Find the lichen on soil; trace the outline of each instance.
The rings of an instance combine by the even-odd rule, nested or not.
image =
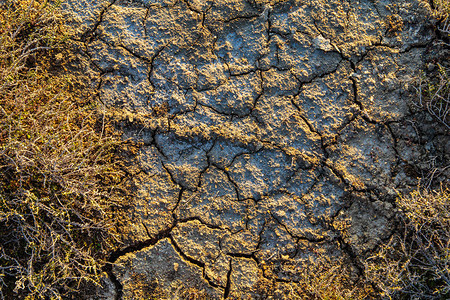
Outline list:
[[[100,101],[123,117],[121,129],[124,139],[131,139],[140,145],[134,155],[129,156],[129,171],[135,193],[124,215],[126,221],[120,230],[124,246],[114,255],[109,291],[103,291],[103,298],[144,299],[153,296],[160,299],[180,296],[191,289],[204,298],[264,298],[267,293],[280,300],[299,281],[304,266],[323,256],[347,266],[354,279],[361,275],[361,261],[381,242],[392,234],[395,197],[398,191],[406,191],[416,185],[422,167],[417,163],[427,156],[443,161],[449,158],[449,136],[441,129],[428,126],[429,120],[416,110],[414,82],[427,61],[435,37],[429,3],[418,0],[345,1],[337,0],[273,1],[253,0],[172,0],[112,1],[69,0],[62,4],[81,44],[85,74],[98,91]],[[264,280],[272,282],[270,293],[259,288]],[[413,122],[422,117],[419,125]]]

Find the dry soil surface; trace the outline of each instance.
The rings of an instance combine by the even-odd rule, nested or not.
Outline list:
[[[135,194],[125,213],[126,223],[121,230],[124,246],[113,255],[109,282],[100,299],[155,299],[178,298],[188,294],[214,299],[243,297],[258,298],[290,299],[306,265],[323,256],[347,266],[354,279],[363,273],[361,261],[382,241],[390,237],[394,224],[396,191],[406,191],[414,187],[426,168],[449,160],[450,140],[446,133],[415,107],[414,83],[421,70],[434,67],[427,60],[435,39],[429,2],[417,0],[309,0],[299,1],[239,0],[143,0],[139,1],[69,0],[64,5],[82,48],[85,74],[98,91],[101,102],[122,116],[123,137],[141,145],[130,159],[129,172]]]

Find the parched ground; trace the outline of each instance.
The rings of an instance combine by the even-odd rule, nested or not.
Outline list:
[[[393,228],[394,200],[398,191],[406,191],[415,185],[426,169],[449,160],[450,138],[443,129],[429,125],[431,121],[414,106],[414,80],[424,68],[433,69],[435,65],[427,62],[435,36],[429,4],[425,1],[313,0],[298,1],[226,0],[141,1],[71,0],[64,5],[76,31],[84,54],[84,72],[98,89],[100,100],[122,117],[123,139],[131,139],[140,145],[130,162],[129,170],[135,195],[124,214],[124,225],[121,231],[124,247],[114,254],[110,288],[102,297],[127,299],[176,298],[189,293],[212,299],[255,298],[293,299],[291,292],[302,279],[302,270],[313,261],[324,256],[347,267],[355,282],[363,271],[361,262],[380,242],[389,238]]]

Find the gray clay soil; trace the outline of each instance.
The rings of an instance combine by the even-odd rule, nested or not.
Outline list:
[[[288,293],[301,279],[301,269],[319,256],[325,256],[348,267],[354,279],[361,275],[361,262],[382,241],[389,237],[394,227],[394,201],[397,193],[410,191],[429,168],[449,161],[450,136],[415,106],[414,81],[428,64],[435,36],[429,3],[418,0],[313,0],[295,1],[231,0],[173,0],[111,1],[72,0],[65,3],[66,12],[77,32],[83,54],[84,73],[98,90],[100,100],[122,117],[123,139],[131,139],[140,145],[135,154],[129,157],[129,171],[134,193],[125,213],[126,223],[120,229],[124,245],[115,255],[106,288],[97,296],[101,299],[176,299],[186,290],[194,290],[205,299],[260,298],[289,299]],[[270,264],[272,287],[270,292],[260,290]],[[442,173],[439,180],[446,180],[448,174]],[[345,223],[345,235],[338,229]]]

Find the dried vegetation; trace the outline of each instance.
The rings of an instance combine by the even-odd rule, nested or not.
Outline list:
[[[443,187],[438,191],[429,191],[418,189],[406,197],[400,196],[397,200],[397,205],[400,210],[399,218],[400,222],[400,229],[390,239],[386,244],[382,245],[377,253],[366,261],[366,276],[378,289],[382,297],[397,299],[448,299],[450,295],[450,191]]]
[[[0,1],[0,216],[0,298],[15,299],[65,298],[87,284],[97,284],[106,255],[110,249],[113,237],[109,215],[110,209],[117,196],[116,190],[120,177],[113,155],[117,140],[111,135],[88,91],[77,81],[77,77],[65,71],[65,58],[70,48],[66,27],[58,14],[56,2],[25,0]]]

